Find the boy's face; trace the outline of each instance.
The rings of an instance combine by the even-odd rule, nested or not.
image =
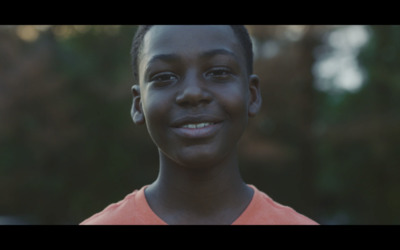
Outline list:
[[[134,122],[138,124],[145,123],[150,135],[164,157],[181,165],[199,167],[219,162],[235,150],[238,141],[245,129],[249,116],[256,115],[261,103],[258,86],[258,78],[254,75],[249,76],[246,71],[246,62],[243,50],[231,27],[227,26],[153,26],[145,35],[139,60],[139,86],[133,86],[134,100],[132,114]]]

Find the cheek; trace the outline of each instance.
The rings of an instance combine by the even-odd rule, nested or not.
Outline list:
[[[143,111],[147,122],[153,123],[153,120],[157,120],[163,118],[159,115],[161,114],[168,110],[169,108],[168,104],[170,103],[167,93],[163,94],[165,93],[157,91],[152,91],[149,87],[145,87],[143,91],[142,92],[142,103]]]
[[[242,119],[242,122],[247,123],[248,115],[248,103],[247,90],[243,88],[237,88],[235,89],[231,89],[231,91],[226,91],[222,92],[221,96],[224,101],[223,106],[227,113],[230,114],[231,118],[237,121]]]
[[[161,96],[153,95],[147,95],[142,98],[142,105],[146,123],[147,129],[151,137],[156,144],[159,139],[161,131],[164,131],[162,127],[163,126],[168,123],[168,114],[170,107],[171,102],[167,100]]]

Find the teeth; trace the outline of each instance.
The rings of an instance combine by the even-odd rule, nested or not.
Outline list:
[[[181,127],[185,128],[196,129],[205,127],[213,124],[214,123],[206,122],[205,123],[191,124],[186,124]]]

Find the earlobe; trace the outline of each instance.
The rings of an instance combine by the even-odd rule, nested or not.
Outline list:
[[[249,96],[250,94],[249,102],[248,113],[249,117],[253,117],[257,114],[261,107],[262,101],[262,100],[259,83],[259,77],[256,75],[251,75],[249,78]]]
[[[140,124],[144,124],[145,122],[144,114],[142,109],[142,105],[140,91],[140,87],[137,85],[133,85],[132,87],[133,101],[131,111],[131,115],[134,123],[140,125]]]

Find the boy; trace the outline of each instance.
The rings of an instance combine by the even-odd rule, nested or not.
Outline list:
[[[275,202],[255,187],[244,183],[239,172],[236,146],[245,129],[249,117],[255,116],[261,105],[261,100],[258,77],[252,73],[252,45],[248,34],[244,26],[196,26],[157,25],[153,26],[141,26],[135,35],[132,50],[134,77],[132,115],[135,124],[145,124],[152,139],[159,149],[159,174],[156,181],[126,196],[124,200],[109,206],[80,224],[86,225],[91,224],[143,224],[148,225],[199,224],[318,224],[312,220],[296,212],[292,209]]]

